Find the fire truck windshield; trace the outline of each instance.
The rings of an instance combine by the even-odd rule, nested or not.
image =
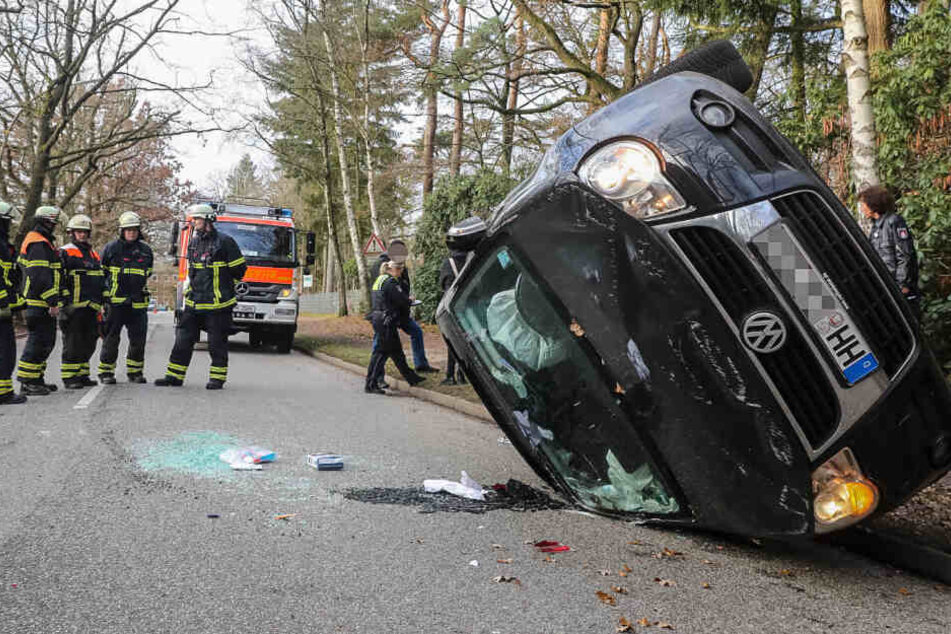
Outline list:
[[[226,221],[221,221],[216,224],[216,229],[224,234],[231,236],[237,243],[247,261],[278,264],[294,264],[296,259],[295,238],[295,232],[291,227]]]

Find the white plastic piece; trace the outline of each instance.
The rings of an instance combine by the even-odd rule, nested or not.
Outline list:
[[[485,492],[479,484],[464,471],[461,471],[461,482],[457,482],[441,479],[430,479],[424,480],[423,486],[425,491],[429,493],[434,493],[443,491],[459,497],[481,501],[484,500]]]

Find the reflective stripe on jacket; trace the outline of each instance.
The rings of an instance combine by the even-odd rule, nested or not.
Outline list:
[[[71,243],[59,248],[64,270],[64,278],[62,286],[63,304],[74,307],[90,307],[97,311],[101,309],[105,281],[99,255],[93,250],[89,244],[77,244]]]
[[[53,307],[60,305],[60,289],[61,263],[58,252],[53,245],[52,238],[36,229],[28,233],[21,246],[18,262],[22,271],[23,280],[21,294],[27,307],[43,308]]]
[[[188,265],[189,287],[185,296],[185,306],[197,311],[211,311],[230,307],[237,303],[234,286],[244,277],[247,266],[238,246],[234,239],[215,230],[201,233],[193,231],[190,237],[186,256]]]
[[[121,238],[109,242],[102,251],[101,265],[106,275],[105,279],[104,294],[107,302],[114,305],[130,305],[136,309],[147,309],[149,302],[150,294],[147,288],[147,282],[153,271],[153,253],[149,245],[139,239],[130,242]]]
[[[1,235],[0,240],[0,310],[5,309],[15,310],[24,306],[24,300],[19,293],[21,274],[19,268],[15,266],[16,258],[16,250],[8,243],[6,235]]]

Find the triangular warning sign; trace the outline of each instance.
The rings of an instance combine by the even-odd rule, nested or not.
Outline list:
[[[372,233],[363,248],[363,254],[367,256],[378,255],[386,251],[384,243],[375,233]]]

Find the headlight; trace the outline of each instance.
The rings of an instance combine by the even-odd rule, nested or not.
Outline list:
[[[296,290],[292,287],[287,287],[282,289],[279,293],[279,299],[292,299],[296,294]]]
[[[813,505],[817,533],[825,533],[852,525],[870,515],[877,507],[879,500],[879,493],[877,487],[863,475],[854,456],[849,448],[844,448],[818,468],[812,475],[812,482],[814,498]]]
[[[635,217],[644,218],[679,210],[685,207],[685,202],[662,173],[660,162],[650,148],[637,141],[627,140],[609,144],[601,148],[584,160],[579,171],[579,177],[590,187],[606,198],[619,202],[627,213]]]

